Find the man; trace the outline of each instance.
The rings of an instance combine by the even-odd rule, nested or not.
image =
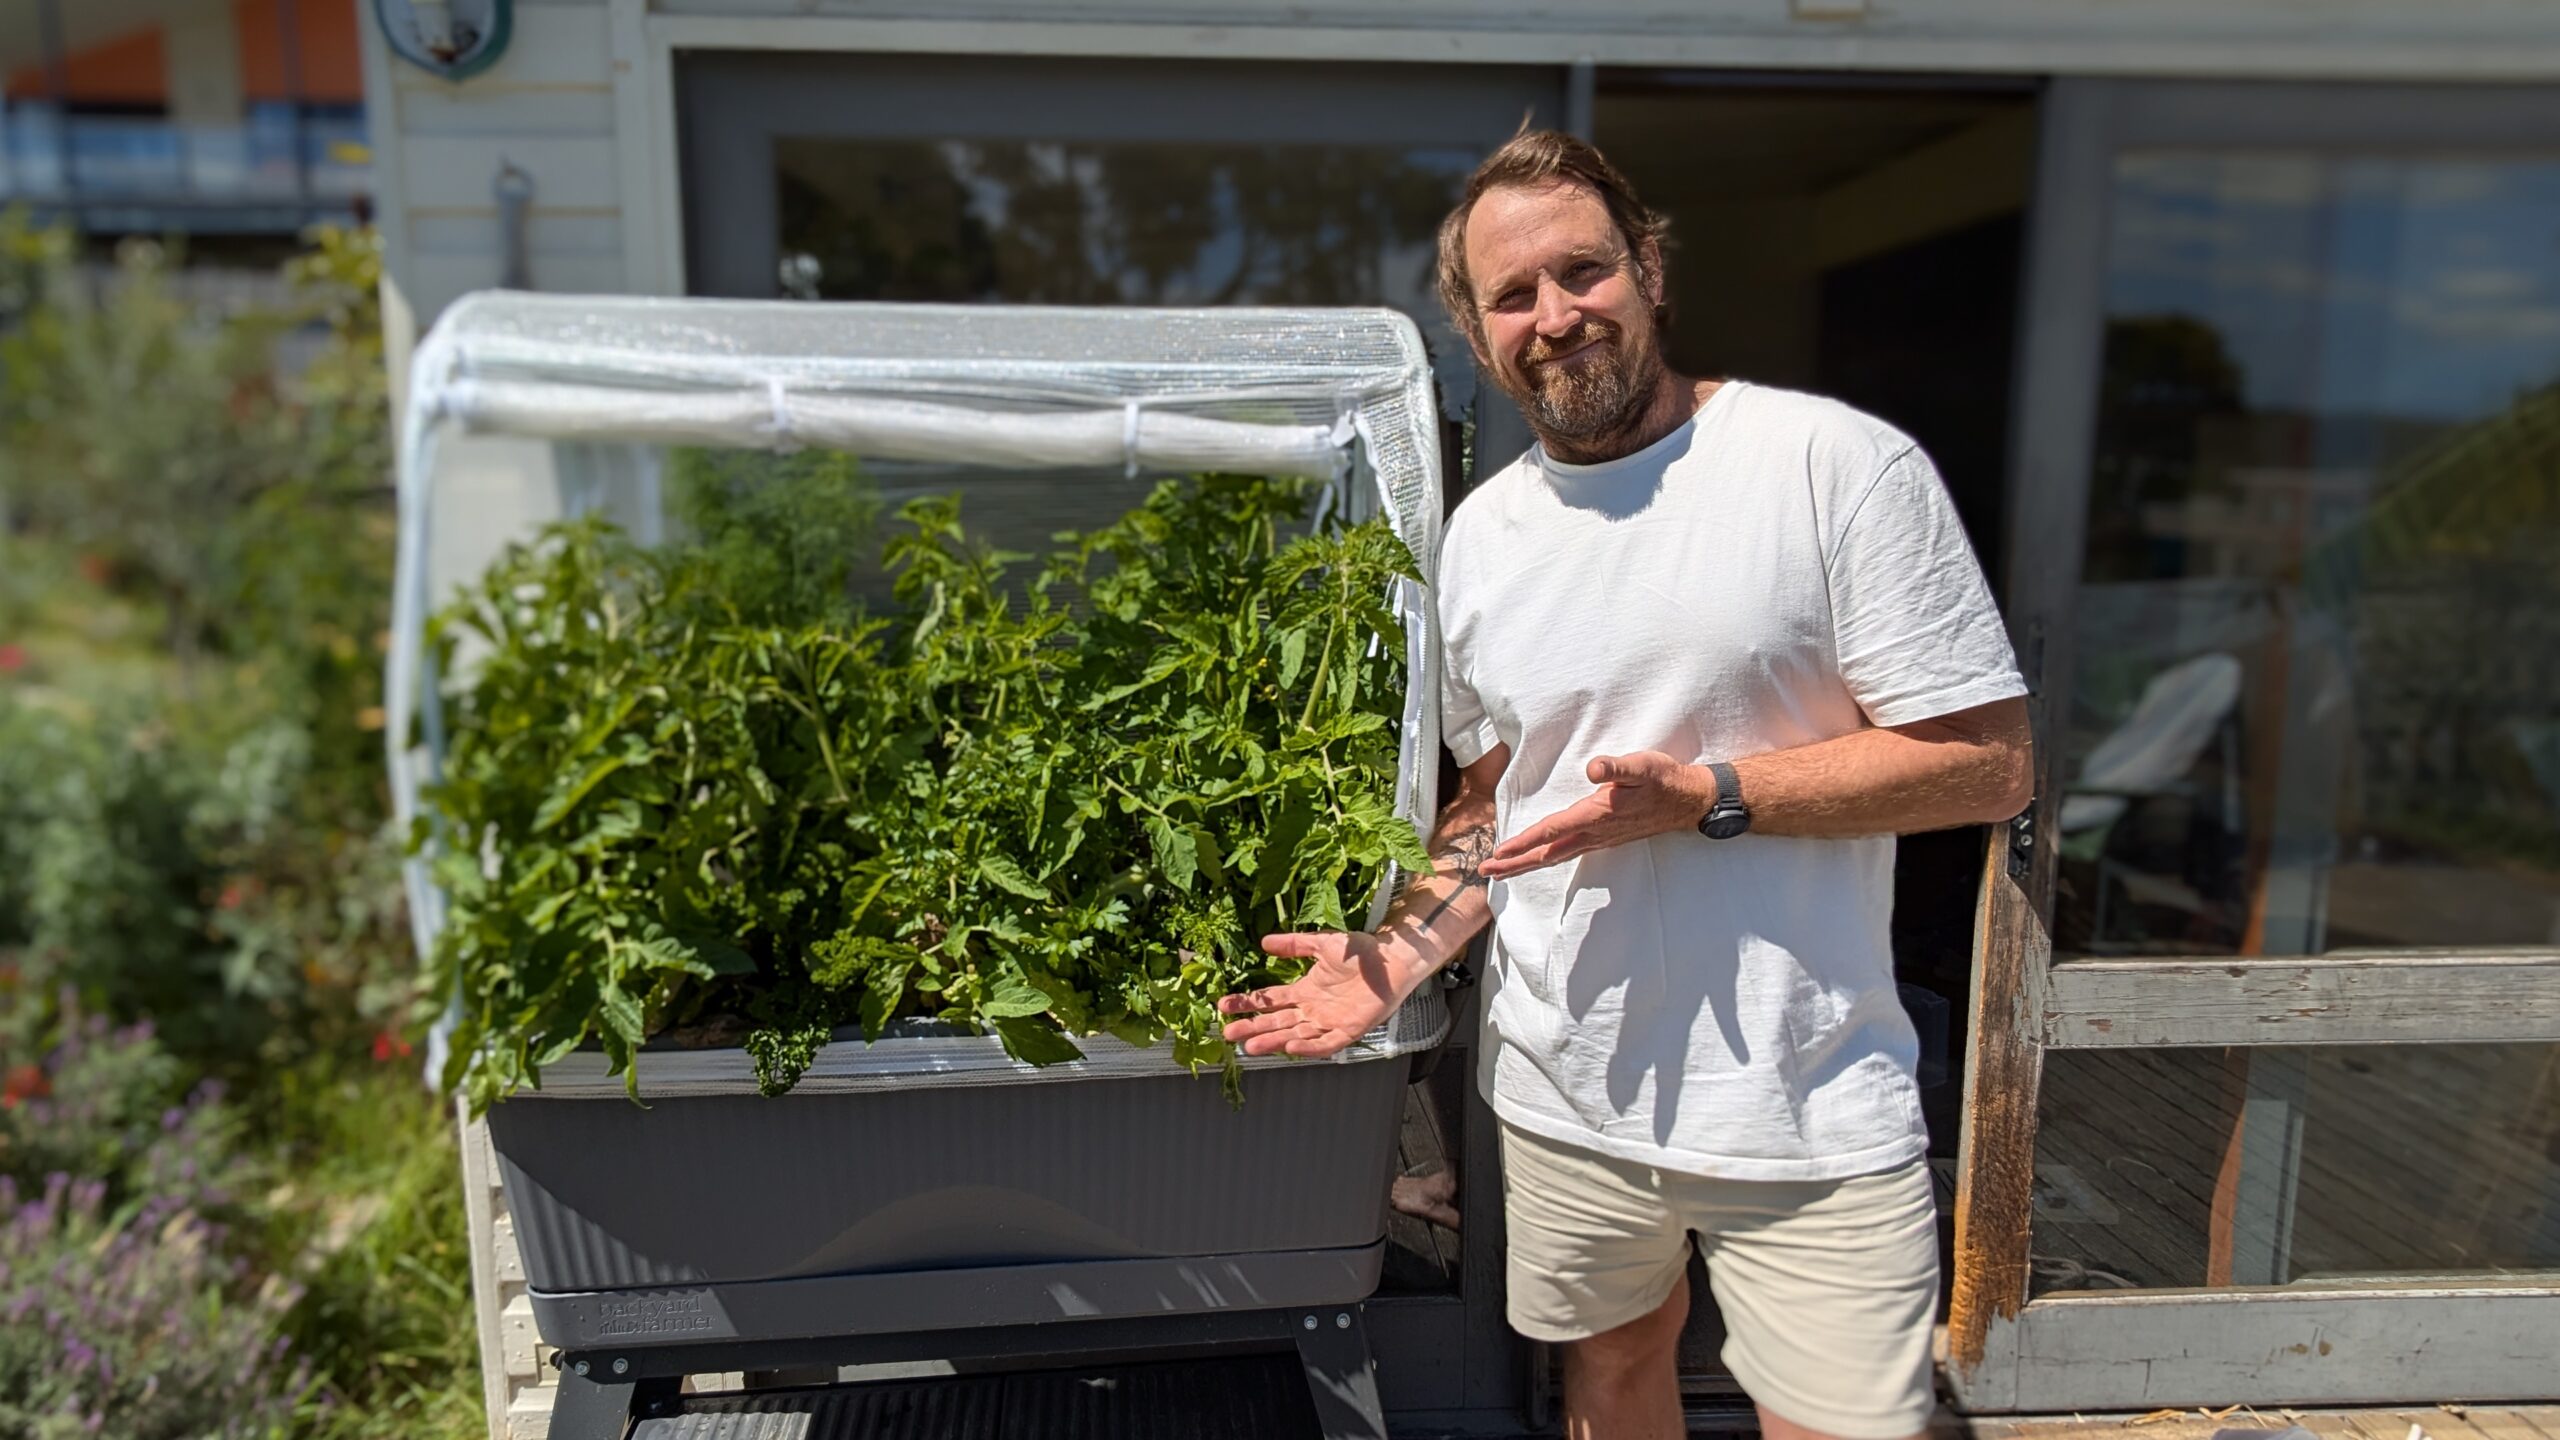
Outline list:
[[[1756,385],[1675,375],[1663,361],[1664,224],[1595,150],[1560,133],[1523,133],[1485,161],[1440,233],[1440,295],[1485,372],[1521,404],[1539,443],[1480,487],[1451,518],[1436,601],[1445,644],[1444,731],[1463,778],[1435,827],[1435,873],[1411,884],[1376,933],[1272,935],[1265,950],[1311,962],[1301,981],[1223,1000],[1227,1036],[1252,1053],[1330,1054],[1355,1040],[1492,923],[1482,1083],[1504,1129],[1510,1320],[1524,1335],[1565,1345],[1567,1433],[1597,1440],[1652,1440],[1681,1434],[1675,1348],[1688,1308],[1686,1255],[1698,1245],[1730,1336],[1724,1355],[1774,1438],[1917,1435],[1932,1407],[1929,1345],[1939,1275],[1912,1028],[1896,997],[1887,942],[1894,834],[2004,819],[2025,807],[2031,784],[2023,690],[1999,618],[1940,480],[1910,439],[1842,404]]]

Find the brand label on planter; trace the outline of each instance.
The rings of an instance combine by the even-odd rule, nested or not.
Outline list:
[[[622,1337],[710,1331],[715,1327],[705,1297],[700,1294],[677,1294],[662,1296],[636,1296],[595,1300],[597,1319],[594,1333],[601,1337]]]

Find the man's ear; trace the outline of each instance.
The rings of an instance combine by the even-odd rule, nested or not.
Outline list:
[[[1668,302],[1662,250],[1658,239],[1646,238],[1638,248],[1639,271],[1643,290],[1649,307],[1658,309]]]

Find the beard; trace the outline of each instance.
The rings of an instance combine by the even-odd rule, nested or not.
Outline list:
[[[1577,330],[1561,338],[1537,337],[1517,355],[1512,373],[1496,375],[1500,388],[1520,405],[1535,433],[1572,441],[1589,441],[1631,427],[1644,412],[1663,374],[1663,360],[1650,329],[1634,343],[1615,325],[1588,318]],[[1586,346],[1591,347],[1570,367],[1553,364],[1556,358]]]

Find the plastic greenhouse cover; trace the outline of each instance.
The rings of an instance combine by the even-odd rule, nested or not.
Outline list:
[[[432,576],[450,567],[434,530],[436,491],[473,453],[455,437],[496,436],[569,444],[608,442],[774,450],[829,447],[868,459],[1057,474],[1068,485],[1100,471],[1168,476],[1209,470],[1356,480],[1354,513],[1384,513],[1431,577],[1441,528],[1438,412],[1427,353],[1412,322],[1388,309],[1169,309],[820,303],[480,292],[450,305],[412,356],[398,457],[400,535],[391,650],[386,676],[387,742],[397,816],[405,827],[444,749],[440,706],[424,643]],[[1393,600],[1407,630],[1409,686],[1401,735],[1397,809],[1426,828],[1436,809],[1438,645],[1423,587],[1402,584]],[[422,861],[407,872],[415,937],[422,953],[432,946],[443,908]]]

